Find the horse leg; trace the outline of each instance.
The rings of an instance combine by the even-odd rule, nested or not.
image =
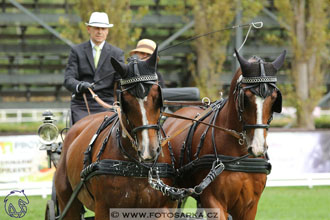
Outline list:
[[[71,196],[72,192],[73,192],[70,184],[66,175],[66,171],[65,166],[61,163],[60,163],[56,171],[55,176],[55,180],[56,192],[59,206],[60,210],[60,213],[62,213]],[[79,200],[76,197],[73,202],[64,219],[67,220],[80,220],[81,218],[80,214],[83,208],[83,207]]]
[[[110,209],[105,206],[104,203],[102,206],[101,202],[95,201],[95,219],[93,220],[110,220],[109,213],[110,213]]]
[[[255,219],[255,215],[256,217],[258,203],[256,203],[252,205],[244,208],[240,208],[240,211],[237,211],[233,213],[233,219],[242,219],[251,220]]]
[[[201,202],[203,208],[211,208],[218,209],[219,213],[218,219],[223,220],[227,220],[228,218],[228,214],[226,208],[211,194],[207,194],[205,190],[204,193],[200,196]]]

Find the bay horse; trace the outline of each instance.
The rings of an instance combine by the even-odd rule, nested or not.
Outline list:
[[[182,178],[178,180],[179,187],[192,187],[202,182],[209,170],[205,168],[205,163],[209,169],[214,161],[218,160],[223,162],[225,170],[218,176],[212,182],[199,196],[198,200],[203,208],[220,208],[220,219],[227,219],[231,215],[233,219],[254,219],[256,214],[258,202],[266,183],[266,176],[270,169],[270,164],[263,159],[268,148],[266,140],[269,124],[272,119],[273,112],[281,112],[282,104],[282,99],[280,91],[276,86],[276,73],[284,62],[286,50],[273,62],[265,62],[258,57],[254,57],[247,61],[235,50],[240,67],[232,79],[228,99],[218,101],[212,106],[209,114],[204,114],[205,110],[200,107],[184,107],[173,114],[190,118],[200,118],[201,114],[206,116],[200,120],[216,126],[226,127],[226,131],[210,127],[196,122],[188,129],[177,135],[177,130],[186,126],[190,121],[174,118],[169,118],[164,122],[163,127],[167,137],[173,136],[168,145],[172,147],[175,158],[175,166],[181,173]],[[250,164],[248,168],[243,164]],[[239,134],[238,138],[233,134]]]
[[[82,176],[97,166],[101,166],[102,162],[106,161],[98,172],[110,170],[117,175],[96,175],[84,182],[77,196],[73,201],[63,219],[74,220],[81,219],[80,213],[84,206],[95,212],[95,220],[109,220],[109,208],[172,208],[176,206],[176,202],[163,195],[160,191],[155,190],[150,187],[146,176],[141,175],[149,166],[160,163],[171,164],[171,160],[167,149],[160,149],[159,132],[159,126],[160,115],[163,103],[161,89],[158,84],[156,72],[157,54],[157,48],[148,60],[144,61],[133,58],[128,64],[120,63],[112,57],[111,62],[116,70],[121,76],[121,91],[119,95],[120,109],[115,112],[110,111],[87,116],[79,121],[70,128],[64,141],[60,160],[55,176],[56,193],[58,198],[60,213],[64,210],[74,190],[80,183]],[[163,180],[169,184],[173,181],[169,178]],[[89,166],[84,169],[84,163]]]

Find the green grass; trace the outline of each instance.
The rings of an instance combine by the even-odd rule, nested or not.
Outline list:
[[[311,189],[304,187],[270,187],[266,188],[260,199],[256,220],[290,220],[315,219],[330,220],[330,186],[318,186]],[[45,208],[47,201],[50,197],[43,199],[39,196],[29,196],[30,203],[28,206],[28,210],[26,214],[22,219],[25,220],[35,220],[44,219]],[[0,197],[0,220],[12,220],[15,218],[11,218],[4,212],[4,197]],[[196,204],[195,199],[189,198],[184,207],[191,208],[195,208]],[[88,212],[88,216],[92,216],[92,212]]]
[[[7,134],[37,134],[38,129],[42,124],[41,120],[40,122],[33,122],[15,123],[0,123],[0,132],[2,135]],[[60,132],[65,126],[65,124],[63,123],[56,123],[56,125]]]
[[[265,220],[263,219],[271,220],[275,219],[288,220],[315,219],[330,220],[330,186],[320,186],[310,189],[306,187],[286,187],[266,188],[262,195],[259,203],[257,215],[256,219],[259,220]]]
[[[45,219],[45,214],[46,204],[50,196],[45,199],[44,199],[40,196],[28,196],[29,202],[29,204],[27,204],[27,211],[25,215],[20,219],[24,220],[40,220]],[[7,215],[7,214],[4,209],[4,198],[6,197],[0,197],[0,220],[11,220],[18,219],[20,218],[13,218]],[[18,206],[14,203],[15,208],[19,209],[18,208]]]

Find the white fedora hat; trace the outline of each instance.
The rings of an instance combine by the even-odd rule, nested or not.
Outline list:
[[[93,12],[90,17],[89,23],[85,23],[86,25],[96,27],[101,27],[108,28],[113,27],[113,24],[109,24],[109,22],[108,15],[106,13],[102,12]]]

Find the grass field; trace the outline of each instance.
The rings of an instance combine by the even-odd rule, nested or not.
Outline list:
[[[330,220],[330,186],[319,186],[311,189],[304,187],[267,187],[262,195],[258,208],[256,220],[290,220],[315,219]],[[43,200],[40,196],[28,197],[30,202],[28,206],[28,210],[26,214],[22,219],[25,220],[40,220],[44,219],[45,208],[48,198]],[[0,220],[11,220],[16,219],[10,217],[5,213],[4,206],[4,197],[0,197]],[[185,207],[191,208],[196,206],[194,199],[189,199]]]

